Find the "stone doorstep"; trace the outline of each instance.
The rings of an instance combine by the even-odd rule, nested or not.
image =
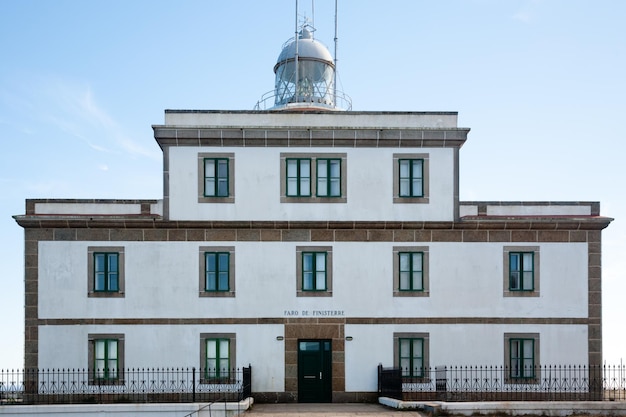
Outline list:
[[[417,410],[402,410],[395,408],[387,407],[381,404],[371,403],[264,403],[256,405],[245,413],[243,417],[249,416],[270,417],[276,417],[280,416],[289,417],[357,417],[361,416],[382,417],[400,416],[407,417],[421,417],[425,415]]]
[[[401,410],[417,410],[426,412],[433,415],[437,415],[443,411],[447,414],[458,415],[466,415],[503,413],[511,415],[528,415],[565,416],[586,414],[597,416],[601,415],[612,416],[626,416],[626,401],[547,401],[543,402],[539,401],[482,402],[428,402],[404,401],[380,396],[379,403],[383,405]]]
[[[442,409],[441,403],[435,402],[425,402],[407,401],[403,401],[385,397],[379,397],[379,403],[383,405],[391,408],[395,408],[401,410],[418,410],[427,412],[435,415],[439,414]]]

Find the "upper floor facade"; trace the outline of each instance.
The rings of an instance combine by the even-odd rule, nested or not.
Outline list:
[[[470,129],[457,127],[457,112],[353,112],[189,111],[167,110],[164,125],[153,125],[155,138],[164,152],[164,185],[163,216],[171,220],[263,221],[279,220],[306,221],[452,221],[459,218],[459,202],[458,155]]]

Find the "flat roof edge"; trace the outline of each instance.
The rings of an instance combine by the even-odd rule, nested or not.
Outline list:
[[[301,111],[294,110],[284,113],[286,114],[304,114],[347,115],[355,114],[358,115],[458,115],[458,111],[341,111],[343,112],[321,110],[317,111],[305,110]],[[266,110],[214,110],[180,109],[165,109],[166,114],[170,113],[209,114],[280,114],[281,112]]]

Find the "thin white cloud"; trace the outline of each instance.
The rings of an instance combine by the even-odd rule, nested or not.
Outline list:
[[[516,20],[520,21],[524,23],[529,23],[531,20],[531,15],[529,12],[525,11],[519,11],[513,15],[513,19]]]
[[[57,78],[41,78],[37,81],[29,80],[27,91],[20,97],[29,97],[20,106],[32,108],[31,114],[36,118],[64,132],[70,137],[79,140],[97,152],[114,153],[125,153],[130,155],[158,160],[162,157],[157,151],[145,148],[131,137],[126,128],[119,123],[98,103],[95,93],[88,84]],[[30,126],[21,126],[21,130],[34,131]]]
[[[518,11],[512,15],[513,19],[523,23],[528,24],[535,20],[537,13],[537,9],[540,4],[543,0],[528,0],[523,3]]]
[[[91,89],[87,87],[76,98],[80,111],[87,120],[91,120],[92,124],[103,128],[106,133],[115,139],[116,144],[125,151],[133,155],[160,159],[161,155],[157,152],[146,149],[130,138],[123,128],[103,109],[97,104]]]
[[[86,116],[102,126],[111,129],[115,129],[117,126],[113,119],[102,109],[98,105],[95,101],[90,87],[86,87],[83,91],[78,91],[75,99],[80,109]]]
[[[93,149],[100,152],[110,152],[105,148],[100,146],[92,143],[89,143],[89,146]]]
[[[94,150],[101,152],[111,152],[104,147],[93,142],[88,139],[83,132],[84,126],[81,125],[79,120],[74,120],[67,118],[62,115],[48,114],[42,116],[44,120],[53,125],[70,136],[78,139]]]

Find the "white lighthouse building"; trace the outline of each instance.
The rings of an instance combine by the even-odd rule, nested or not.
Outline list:
[[[26,200],[26,213],[14,217],[25,230],[26,337],[24,358],[27,368],[87,368],[98,370],[97,376],[115,381],[123,368],[174,366],[212,369],[212,378],[239,366],[252,366],[252,391],[256,401],[303,402],[351,402],[377,399],[377,365],[402,368],[402,377],[427,384],[430,369],[440,365],[490,365],[506,367],[510,383],[537,383],[536,366],[547,364],[602,364],[601,269],[601,232],[612,220],[601,216],[598,202],[459,202],[459,158],[470,129],[457,126],[457,112],[394,112],[352,111],[349,98],[337,90],[334,58],[306,24],[283,48],[274,67],[276,88],[251,111],[209,110],[166,110],[164,122],[153,126],[155,140],[163,153],[163,197],[152,200]]]

